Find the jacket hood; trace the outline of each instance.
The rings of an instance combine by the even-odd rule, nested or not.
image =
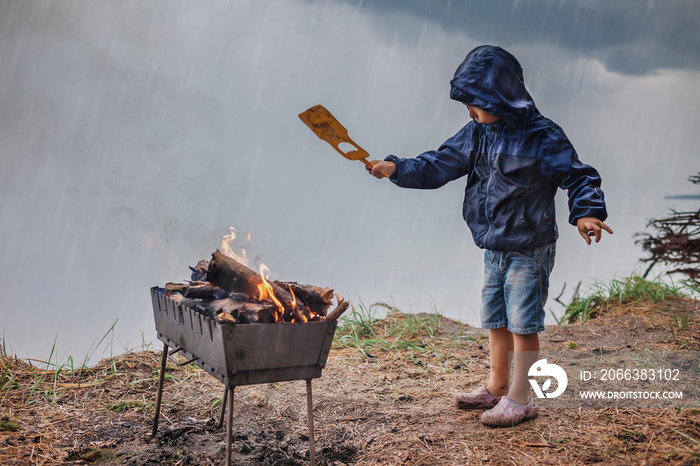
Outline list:
[[[488,45],[483,45],[472,50],[457,69],[451,83],[451,99],[479,108],[510,123],[515,123],[529,117],[533,112],[537,112],[533,99],[525,87],[522,67],[514,56],[500,47]]]

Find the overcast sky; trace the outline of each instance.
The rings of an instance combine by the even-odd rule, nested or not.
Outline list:
[[[117,318],[114,352],[155,340],[148,287],[188,278],[187,267],[211,255],[230,225],[251,236],[250,257],[271,267],[273,278],[331,286],[359,305],[388,300],[406,312],[438,311],[474,325],[478,320],[482,260],[461,217],[464,179],[432,192],[403,190],[367,175],[361,163],[346,161],[299,122],[298,113],[320,102],[332,111],[359,144],[378,159],[392,153],[407,158],[435,148],[468,122],[465,108],[449,99],[449,80],[469,49],[484,43],[500,45],[514,53],[524,66],[526,83],[542,113],[560,123],[584,160],[601,171],[614,235],[588,248],[568,225],[565,193],[557,198],[561,241],[551,290],[555,296],[567,284],[566,300],[575,285],[629,275],[643,266],[633,235],[670,208],[697,209],[697,202],[665,199],[666,195],[695,193],[686,177],[698,171],[700,91],[697,2],[582,1],[578,2],[318,1],[296,0],[187,2],[181,1],[0,1],[0,259],[0,327],[9,346],[22,357],[47,357],[56,335],[59,352],[81,358]]]

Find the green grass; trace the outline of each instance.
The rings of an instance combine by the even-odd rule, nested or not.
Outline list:
[[[15,419],[3,418],[4,419],[0,419],[0,432],[4,431],[11,432],[15,432],[20,430],[20,426],[16,420]]]
[[[340,321],[333,344],[333,348],[354,348],[367,357],[372,357],[372,352],[382,351],[399,353],[408,360],[415,360],[419,365],[421,356],[430,353],[437,356],[441,349],[451,345],[463,345],[468,340],[475,340],[471,338],[440,338],[438,332],[443,319],[442,314],[436,311],[419,315],[401,312],[394,306],[384,303],[375,303],[369,306],[363,304],[352,306],[350,310]]]
[[[28,359],[21,361],[8,355],[4,335],[0,347],[0,387],[0,391],[27,388],[28,394],[26,404],[41,402],[53,403],[62,395],[60,384],[66,381],[80,380],[81,376],[93,372],[88,365],[96,350],[111,337],[109,347],[104,350],[109,349],[112,372],[116,372],[114,357],[112,353],[114,329],[117,321],[116,319],[101,339],[93,341],[85,357],[78,365],[71,355],[63,363],[59,362],[56,348],[57,334],[46,360]],[[25,367],[33,368],[33,363],[37,363],[45,369],[26,372]],[[31,374],[28,380],[27,373]]]
[[[350,313],[345,315],[339,322],[333,344],[333,348],[341,348],[354,347],[367,357],[367,351],[373,350],[377,345],[381,345],[381,340],[374,325],[379,322],[381,318],[378,314],[378,309],[386,310],[388,305],[381,303],[376,303],[368,307],[363,304],[356,306],[352,305],[350,308]]]
[[[142,411],[150,409],[153,407],[153,403],[147,403],[142,401],[133,400],[129,401],[122,401],[114,403],[108,404],[108,409],[109,409],[115,412],[132,411]]]
[[[647,280],[638,276],[632,276],[620,280],[614,279],[607,283],[597,282],[587,296],[577,298],[567,306],[559,322],[572,323],[578,321],[585,321],[604,314],[612,306],[627,304],[632,302],[647,303],[657,303],[672,299],[687,298],[688,294],[681,286],[665,283],[659,280]]]
[[[159,379],[160,370],[160,366],[152,368],[152,373],[151,377],[139,379],[124,383],[128,386],[137,386],[147,382],[152,386],[155,387],[157,386]],[[164,375],[164,379],[169,381],[178,382],[182,382],[182,379],[173,374],[167,373],[167,367]],[[197,368],[197,365],[190,364],[185,367],[187,368],[191,367],[193,368]],[[184,380],[188,379],[192,376],[188,375]]]
[[[4,391],[13,387],[17,386],[16,375],[12,369],[10,364],[3,364],[0,368],[0,392]],[[8,358],[5,351],[4,346],[4,340],[3,342],[3,349],[0,357],[3,361]]]

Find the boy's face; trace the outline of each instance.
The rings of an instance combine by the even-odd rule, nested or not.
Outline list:
[[[489,125],[496,123],[501,119],[481,109],[465,104],[468,109],[470,118],[471,118],[478,123]]]

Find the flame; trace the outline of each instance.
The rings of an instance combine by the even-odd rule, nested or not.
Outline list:
[[[291,306],[292,308],[296,308],[297,304],[296,297],[290,285],[289,288],[292,298]]]
[[[235,260],[241,264],[247,267],[249,261],[246,256],[245,250],[241,249],[241,253],[239,254],[232,249],[231,244],[236,238],[236,231],[234,227],[229,227],[229,234],[222,237],[222,241],[221,245],[222,253],[231,258]],[[248,242],[250,242],[250,234],[248,234]]]
[[[284,308],[281,302],[277,298],[274,294],[273,288],[267,280],[270,274],[269,268],[263,264],[261,264],[259,270],[260,275],[263,283],[258,284],[259,298],[257,299],[262,300],[268,298],[272,300],[275,304],[279,310],[279,314],[277,320],[281,317],[284,312]]]
[[[299,321],[303,322],[307,322],[309,320],[300,312],[298,312],[297,305],[297,301],[291,286],[289,286],[289,290],[292,296],[292,301],[291,306],[293,310],[293,315],[296,316],[292,318],[291,322],[296,322],[298,317]]]
[[[285,308],[281,301],[275,296],[273,287],[269,282],[270,271],[268,267],[260,263],[259,272],[262,281],[257,285],[258,291],[258,300],[270,299],[276,305],[278,312],[274,319],[278,322],[282,321],[285,312]],[[222,237],[221,248],[221,252],[244,266],[248,266],[249,261],[244,248],[240,248],[238,253],[233,249],[232,245],[237,238],[235,227],[228,227],[229,234]],[[287,303],[292,311],[290,322],[306,322],[317,318],[318,314],[310,310],[306,310],[302,300],[301,308],[298,307],[298,301],[290,285],[289,290],[291,294],[291,302]],[[249,232],[246,239],[250,245],[251,237]],[[308,311],[308,318],[304,313]]]

